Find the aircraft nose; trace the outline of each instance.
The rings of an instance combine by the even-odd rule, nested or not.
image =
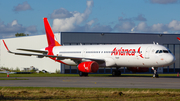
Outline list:
[[[166,61],[168,64],[173,64],[174,63],[176,59],[174,55],[171,54],[170,57],[169,55]]]
[[[173,56],[173,62],[172,60],[173,64],[176,60],[175,56]]]

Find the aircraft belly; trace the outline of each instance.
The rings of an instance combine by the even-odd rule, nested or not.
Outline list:
[[[115,57],[115,59],[117,66],[122,66],[127,67],[132,66],[136,66],[137,64],[134,60],[133,58],[127,57]]]
[[[116,58],[118,57],[115,58],[117,66],[128,67],[152,67],[161,66],[161,65],[156,63],[153,59],[146,59],[139,57],[119,57],[119,59]]]
[[[76,66],[77,65],[73,60],[69,59],[63,59],[65,60],[60,60],[63,62],[67,64],[72,66]]]

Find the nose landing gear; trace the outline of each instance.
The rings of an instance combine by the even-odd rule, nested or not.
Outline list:
[[[152,67],[153,72],[154,70],[153,78],[158,78],[159,76],[157,72],[158,67]]]

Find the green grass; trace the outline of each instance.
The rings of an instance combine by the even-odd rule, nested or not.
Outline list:
[[[121,88],[71,88],[53,87],[0,87],[0,100],[61,100],[65,101],[69,100],[78,101],[82,101],[86,100],[91,101],[103,100],[108,101],[112,100],[115,101],[119,100],[126,101],[172,101],[176,101],[180,100],[180,89],[149,89]]]
[[[8,76],[13,77],[79,77],[79,74],[51,74],[45,73],[47,74],[11,74]],[[121,77],[152,77],[153,74],[122,74]],[[110,74],[90,74],[87,76],[92,77],[112,77],[112,75]],[[177,76],[177,74],[159,74],[160,78],[162,76],[168,77]],[[0,74],[0,77],[7,77],[7,74]]]

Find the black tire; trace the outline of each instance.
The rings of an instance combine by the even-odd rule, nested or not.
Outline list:
[[[85,74],[83,72],[79,71],[79,76],[81,77]]]
[[[84,73],[84,76],[88,76],[88,73]]]
[[[117,74],[119,74],[116,76],[121,76],[121,71],[119,69]]]
[[[80,77],[84,76],[88,76],[88,73],[86,73],[79,71],[79,75]]]
[[[112,76],[115,77],[116,76],[120,76],[121,75],[121,71],[119,70],[113,70],[112,72]]]
[[[154,75],[156,76],[154,77],[159,78],[159,75],[157,74]]]
[[[121,75],[121,71],[120,70],[116,70],[116,76],[120,76]]]
[[[114,70],[113,69],[112,74],[113,77],[116,76],[116,70]]]

